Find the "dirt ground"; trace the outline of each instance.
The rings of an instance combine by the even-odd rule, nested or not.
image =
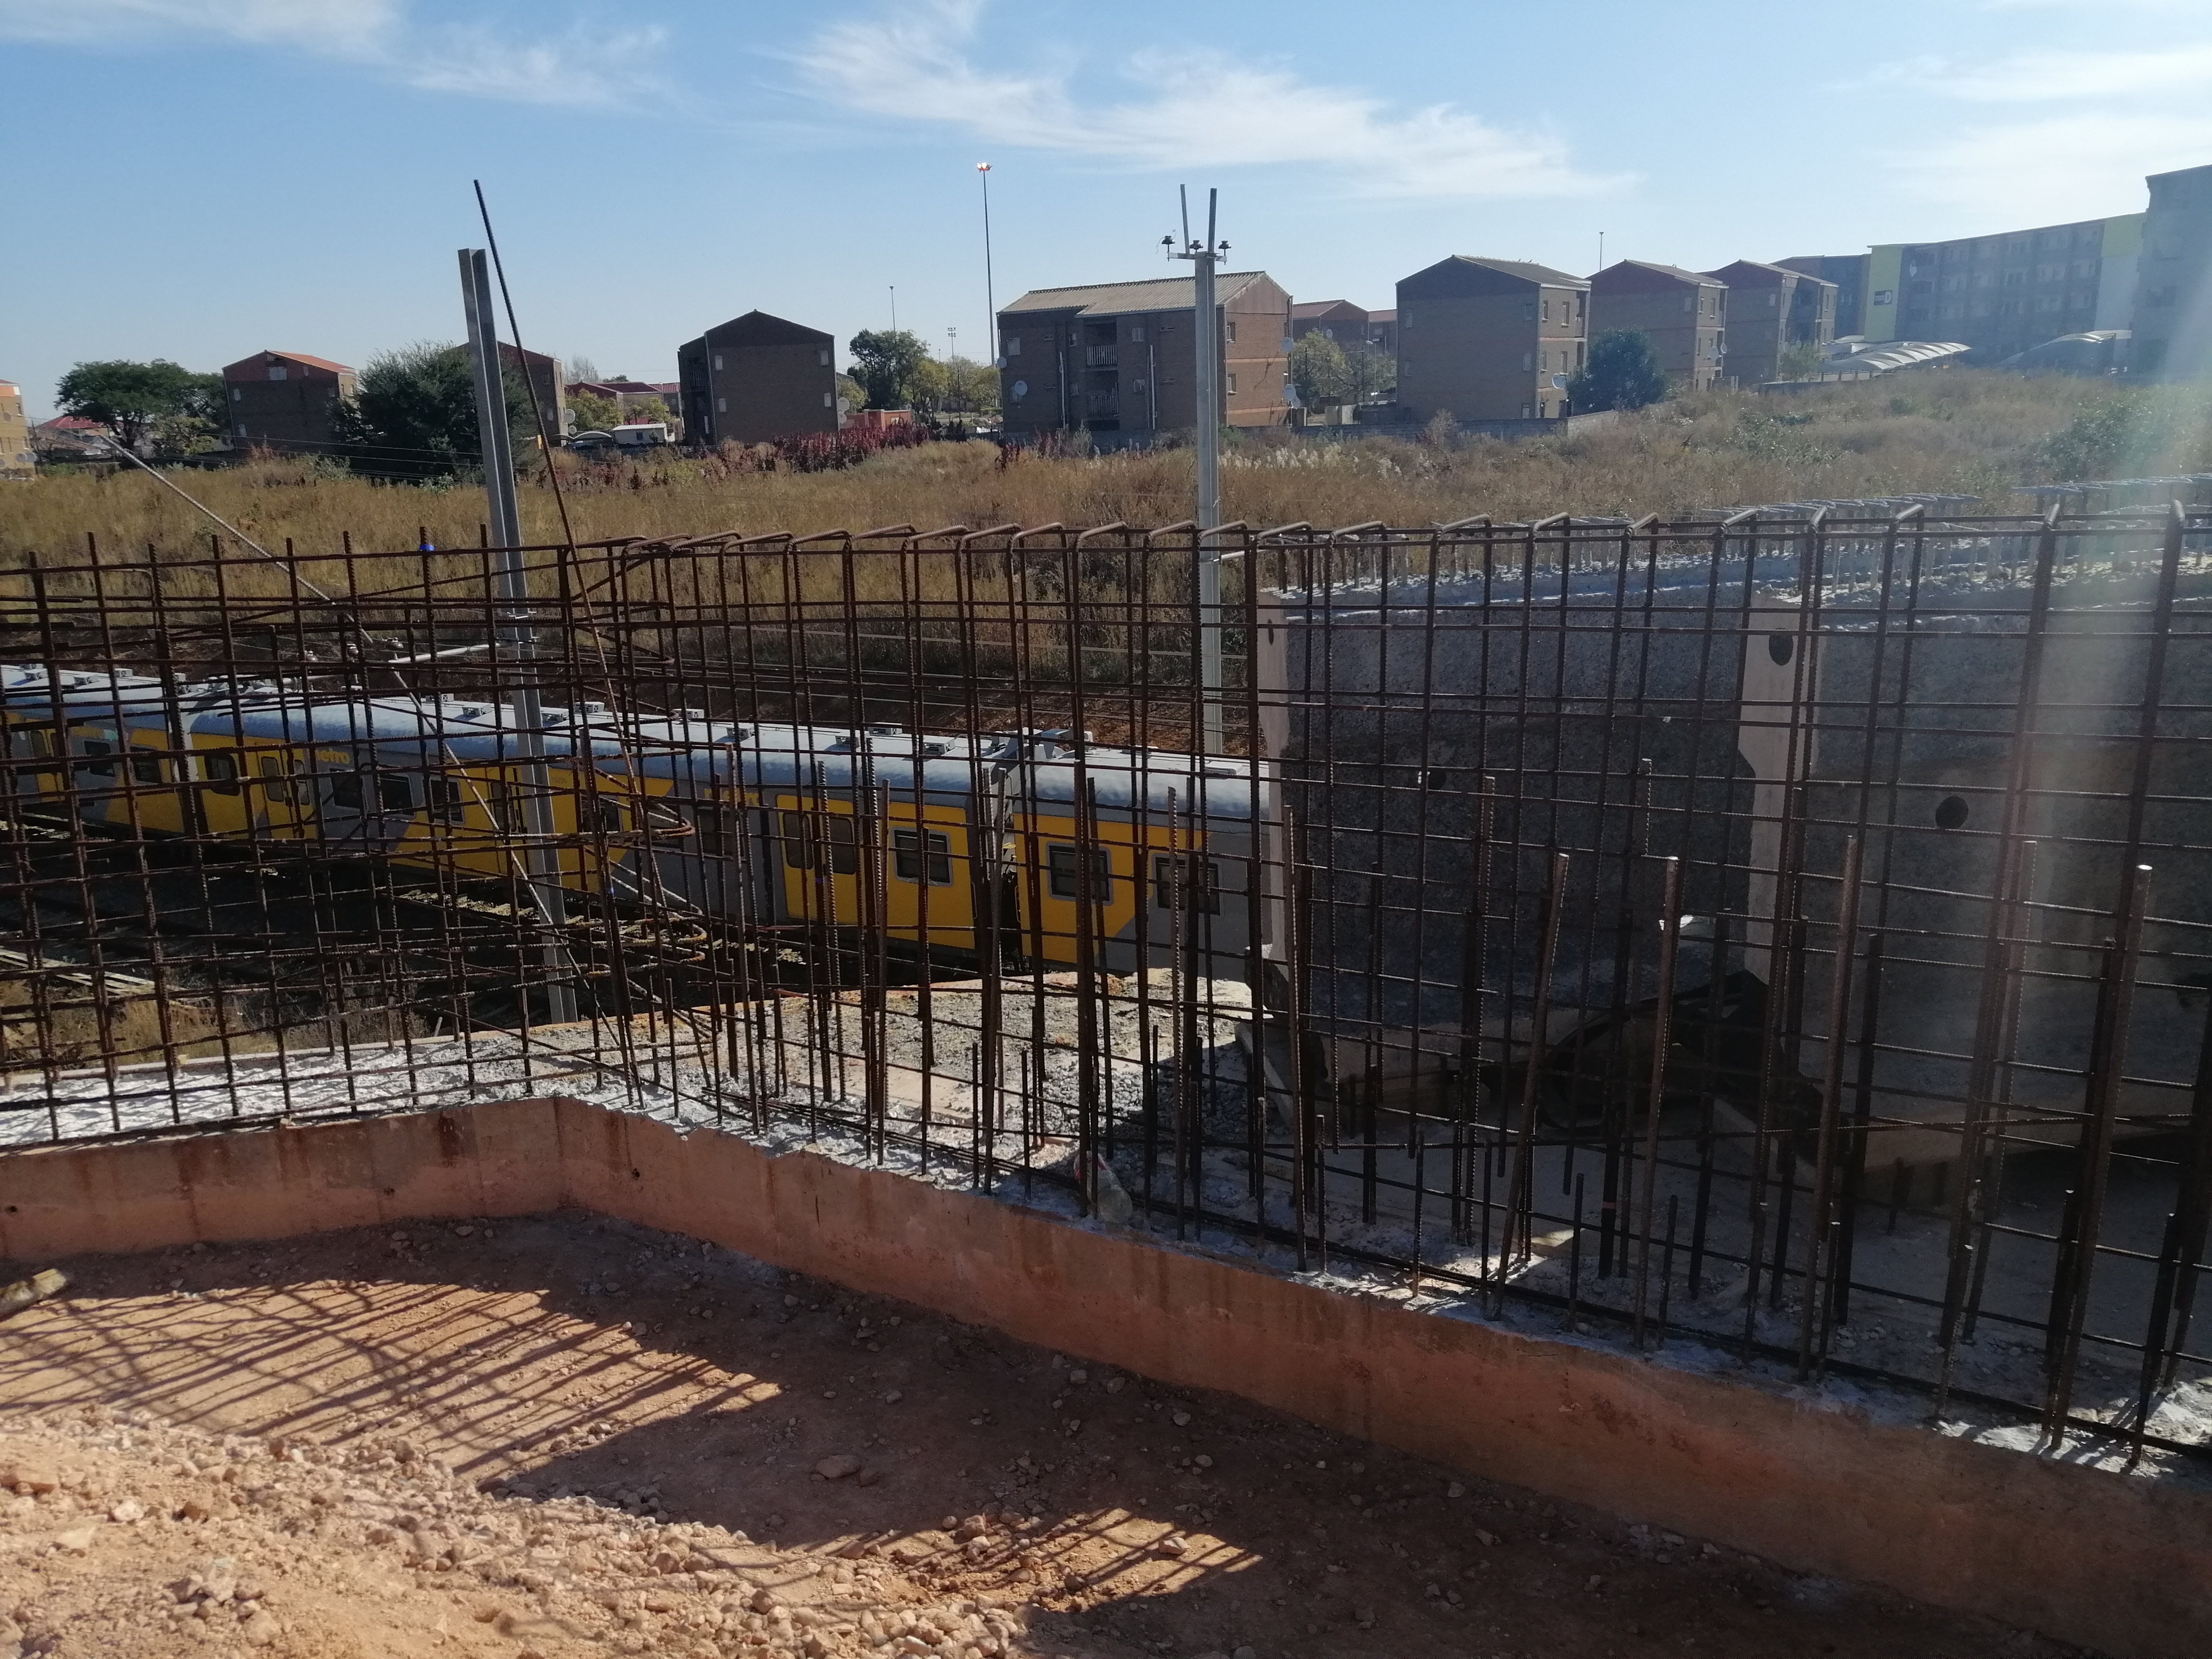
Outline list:
[[[0,1326],[0,1654],[166,1656],[207,1648],[315,1659],[443,1656],[907,1654],[1246,1659],[1577,1659],[1668,1651],[1741,1659],[1784,1653],[1887,1659],[2051,1659],[2076,1650],[1498,1486],[1223,1399],[1184,1393],[666,1235],[568,1215],[358,1231],[292,1242],[62,1261],[71,1291]]]

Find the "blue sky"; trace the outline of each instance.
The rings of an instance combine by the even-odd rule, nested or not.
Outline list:
[[[1156,275],[1179,183],[1220,186],[1234,266],[1269,270],[1297,296],[1389,305],[1395,279],[1454,252],[1533,258],[1583,272],[1605,252],[1701,267],[2139,210],[2143,173],[2212,161],[2212,7],[2203,0],[1867,0],[1844,8],[1718,0],[1590,0],[1556,6],[1447,1],[810,0],[810,3],[483,0],[0,0],[0,94],[13,139],[0,178],[0,369],[46,414],[57,376],[79,358],[166,356],[206,369],[270,347],[362,362],[380,348],[460,332],[454,248],[479,242],[469,179],[486,182],[528,345],[649,380],[672,379],[675,347],[705,326],[757,307],[849,336],[896,317],[942,349],[949,325],[973,351],[988,326],[976,161],[990,160],[998,300],[1036,286]]]

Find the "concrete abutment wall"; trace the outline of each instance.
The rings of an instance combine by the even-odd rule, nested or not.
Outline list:
[[[773,1155],[738,1136],[672,1127],[569,1100],[545,1099],[332,1123],[25,1151],[0,1156],[0,1257],[28,1267],[60,1255],[265,1238],[406,1219],[517,1215],[573,1206],[700,1239],[868,1292],[889,1295],[1173,1384],[1218,1390],[1498,1480],[1731,1544],[1790,1566],[1884,1585],[1923,1601],[2021,1624],[2129,1659],[2212,1652],[2212,1497],[2181,1484],[2134,1478],[1881,1423],[1747,1386],[1321,1288],[1264,1270],[806,1153]]]

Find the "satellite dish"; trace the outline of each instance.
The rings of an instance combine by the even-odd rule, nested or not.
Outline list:
[[[1556,389],[1564,389],[1567,383],[1567,375],[1559,373],[1554,373],[1551,377],[1551,386]]]
[[[1017,380],[1011,389],[1012,397],[1018,399],[1025,397],[1029,388],[1025,380]]]

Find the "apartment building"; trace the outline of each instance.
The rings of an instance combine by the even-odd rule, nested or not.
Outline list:
[[[36,455],[19,385],[0,380],[0,479],[27,479],[35,476]]]
[[[748,445],[809,434],[836,432],[841,422],[836,397],[834,336],[755,309],[718,326],[679,348],[677,359],[685,441],[708,449],[726,442]]]
[[[1291,308],[1291,335],[1294,343],[1316,331],[1346,347],[1367,342],[1368,311],[1343,300],[1296,303]]]
[[[1031,290],[1000,310],[999,319],[1003,427],[1009,434],[1080,428],[1098,433],[1188,429],[1195,424],[1194,279],[1184,276]],[[1255,427],[1283,423],[1288,417],[1288,356],[1292,337],[1292,305],[1288,293],[1263,272],[1222,273],[1215,278],[1218,349],[1226,424]]]
[[[2212,166],[2149,176],[2149,205],[2142,224],[2136,294],[2131,313],[2133,372],[2140,377],[2168,380],[2199,379],[2212,374]]]
[[[1863,332],[1868,338],[1955,342],[1970,347],[1976,364],[1992,364],[2063,334],[2130,325],[2144,215],[2132,214],[1929,243],[1876,246],[1869,253]]]
[[[1565,380],[1583,363],[1588,334],[1589,284],[1581,278],[1532,263],[1453,255],[1397,283],[1398,404],[1418,421],[1447,411],[1463,422],[1550,417],[1566,413]]]
[[[1706,275],[1725,284],[1728,298],[1723,378],[1748,388],[1782,378],[1783,353],[1792,345],[1826,346],[1835,337],[1836,284],[1789,267],[1740,260]]]
[[[547,447],[557,445],[568,431],[562,365],[557,358],[545,354],[525,350],[503,341],[497,347],[504,370],[522,375],[529,384]]]
[[[1836,287],[1832,338],[1863,334],[1869,254],[1836,256],[1796,256],[1773,262],[1778,267],[1817,277]]]
[[[1722,377],[1728,330],[1729,289],[1715,276],[1657,263],[1623,260],[1595,274],[1589,282],[1591,336],[1615,331],[1639,331],[1650,337],[1662,371],[1681,390],[1708,390]]]
[[[330,452],[335,442],[333,422],[338,404],[356,395],[356,370],[343,364],[301,353],[264,350],[228,365],[221,371],[225,387],[230,443],[238,448],[264,447],[291,453],[319,453]]]

